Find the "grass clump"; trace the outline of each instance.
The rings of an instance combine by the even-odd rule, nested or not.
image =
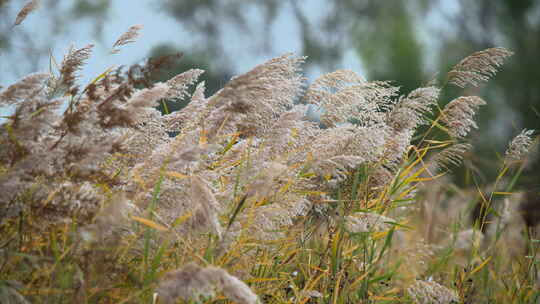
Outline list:
[[[418,89],[405,96],[398,96],[398,88],[388,82],[367,81],[352,71],[342,70],[321,76],[305,89],[300,67],[304,59],[287,53],[234,78],[213,96],[206,96],[204,82],[197,82],[202,70],[189,70],[161,84],[147,79],[157,60],[131,68],[106,71],[80,90],[75,74],[91,54],[92,45],[68,53],[57,71],[30,75],[0,92],[0,105],[15,105],[16,111],[0,125],[0,179],[1,223],[0,302],[11,303],[231,303],[471,303],[475,302],[534,303],[538,300],[536,256],[538,242],[532,234],[520,235],[519,219],[509,200],[499,204],[496,196],[510,196],[515,180],[505,183],[505,176],[519,177],[523,157],[533,142],[529,130],[521,133],[511,146],[494,187],[467,192],[453,187],[444,175],[471,149],[465,138],[475,126],[474,113],[485,102],[479,97],[459,97],[439,109],[439,93],[449,85],[468,86],[487,81],[510,52],[501,48],[485,50],[461,61],[450,73],[444,86],[434,84]],[[155,109],[163,99],[182,101],[191,100],[183,110],[163,115]],[[483,212],[476,223],[463,216],[473,208],[473,198],[479,196]],[[309,107],[324,108],[320,123],[308,120]],[[517,234],[520,243],[514,253],[502,251]],[[131,28],[130,42],[140,27]]]

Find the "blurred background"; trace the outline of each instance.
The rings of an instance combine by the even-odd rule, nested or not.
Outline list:
[[[42,0],[40,7],[19,26],[12,27],[17,13],[27,1],[19,0],[0,0],[0,86],[6,86],[30,72],[50,70],[62,57],[72,45],[79,48],[91,43],[95,44],[93,56],[83,72],[83,84],[112,66],[141,63],[145,58],[181,52],[184,56],[161,77],[165,78],[191,68],[200,68],[206,71],[202,78],[207,84],[209,95],[222,87],[232,76],[243,72],[271,58],[289,52],[308,57],[303,70],[310,81],[324,73],[339,69],[351,69],[370,80],[393,80],[405,94],[437,77],[443,77],[450,67],[469,54],[489,47],[502,46],[516,53],[490,82],[478,89],[464,91],[454,88],[445,90],[441,99],[442,106],[458,95],[480,95],[489,103],[479,111],[479,129],[470,135],[475,151],[467,155],[462,169],[456,171],[458,183],[485,184],[493,181],[508,141],[524,128],[540,130],[540,0],[338,0],[156,0],[121,1],[93,0]],[[112,45],[121,34],[134,24],[145,25],[136,43],[124,46],[119,54],[111,54]],[[527,168],[522,180],[522,187],[540,186],[540,161],[535,161]],[[0,109],[2,116],[10,109]]]

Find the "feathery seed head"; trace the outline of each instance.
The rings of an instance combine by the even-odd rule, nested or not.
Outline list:
[[[463,97],[463,96],[453,100],[446,105],[441,115],[442,115],[441,121],[448,127],[448,134],[454,138],[461,138],[466,137],[472,128],[477,128],[477,123],[473,120],[476,111],[481,105],[485,105],[486,103],[482,98],[475,96],[469,96]]]
[[[463,143],[458,143],[452,145],[437,153],[430,161],[427,167],[429,172],[434,176],[438,171],[449,170],[451,166],[458,166],[461,164],[464,154],[472,148],[471,144]]]
[[[388,124],[397,130],[410,129],[414,130],[417,126],[426,124],[426,118],[423,116],[431,113],[433,107],[437,102],[440,93],[440,89],[436,87],[426,87],[424,88],[420,88],[413,91],[405,98],[400,98],[400,99],[390,112],[388,118]]]
[[[417,303],[422,304],[448,304],[459,303],[459,298],[457,292],[453,290],[447,288],[433,281],[428,281],[416,280],[414,284],[407,289],[407,292],[412,299]]]
[[[40,0],[34,0],[27,2],[23,8],[21,9],[17,15],[16,19],[13,26],[16,26],[20,24],[26,19],[28,15],[37,9],[39,5]]]
[[[192,205],[195,209],[193,215],[186,224],[191,231],[197,231],[203,229],[209,230],[216,234],[221,239],[222,228],[219,222],[217,212],[220,206],[211,190],[207,184],[207,183],[197,176],[193,176],[191,179],[191,185],[190,198],[192,202]]]
[[[466,87],[468,85],[477,86],[481,83],[487,81],[496,74],[498,68],[503,64],[505,59],[514,53],[504,48],[499,47],[497,48],[491,48],[477,52],[465,58],[452,68],[448,75],[448,82],[462,88]]]
[[[162,119],[168,132],[178,132],[196,129],[201,119],[208,111],[206,104],[207,100],[204,95],[205,91],[205,82],[203,81],[197,85],[189,103],[185,107],[178,111],[164,115]],[[180,92],[175,90],[174,87],[178,87],[179,83],[177,82],[170,84],[171,88],[168,93],[168,95],[172,93],[175,96],[184,96],[187,92],[187,87],[188,83],[182,81],[180,85]],[[181,80],[189,80],[190,83],[189,77],[185,78]],[[171,78],[167,83],[171,82]]]
[[[505,153],[505,163],[518,162],[524,160],[528,153],[530,148],[533,143],[532,136],[535,130],[528,130],[524,129],[521,133],[516,136],[510,143]]]
[[[303,61],[303,57],[295,57],[287,54],[276,58],[256,67],[250,71],[234,78],[221,90],[211,97],[208,103],[210,114],[205,119],[209,139],[217,135],[217,131],[227,127],[228,132],[242,131],[246,137],[262,134],[280,114],[291,108],[296,97],[300,94],[303,78],[299,73],[299,66]]]
[[[367,82],[352,71],[345,70],[342,70],[324,75],[317,79],[308,89],[303,99],[308,103],[321,106],[324,112],[321,116],[321,120],[327,127],[333,127],[340,123],[344,123],[351,119],[356,119],[361,125],[368,126],[383,122],[383,116],[380,110],[386,110],[392,103],[392,98],[396,96],[399,88],[391,86],[388,82],[380,81]]]
[[[11,85],[2,91],[0,91],[0,106],[7,106],[28,100],[37,95],[39,91],[44,91],[46,82],[50,78],[50,74],[46,73],[34,73],[26,76],[21,79],[14,84]]]
[[[64,86],[72,95],[76,93],[78,89],[74,87],[76,78],[77,78],[76,72],[79,71],[84,64],[86,60],[88,60],[92,52],[93,44],[90,44],[80,49],[70,48],[69,52],[65,55],[61,65],[60,71],[61,81],[60,85]]]
[[[328,94],[334,92],[334,93],[355,84],[366,83],[365,79],[360,76],[353,71],[349,70],[339,70],[334,72],[328,73],[317,78],[309,87],[304,97],[307,102],[312,104],[321,105],[325,98],[328,97]]]
[[[225,270],[211,266],[203,268],[193,263],[189,263],[179,270],[168,272],[164,277],[157,289],[158,296],[163,299],[164,303],[169,304],[175,303],[178,298],[188,301],[190,300],[201,301],[203,297],[207,297],[214,296],[217,291],[222,291],[227,298],[240,304],[254,304],[258,303],[258,299],[248,286],[237,278],[228,274]]]
[[[385,216],[375,213],[357,212],[352,215],[346,217],[346,221],[345,224],[347,229],[351,232],[357,233],[360,232],[370,232],[375,231],[377,232],[389,230],[393,226],[388,222],[395,223],[395,220]]]
[[[113,47],[112,53],[117,53],[120,51],[117,47],[125,45],[134,42],[139,35],[139,31],[143,28],[143,25],[132,25],[128,30],[128,31],[121,35],[114,44]]]
[[[204,70],[198,69],[191,69],[187,71],[177,75],[167,81],[167,85],[171,88],[167,94],[167,98],[169,99],[173,98],[178,100],[182,100],[187,95],[188,91],[187,92],[188,87],[192,85],[197,82],[198,78],[204,73]]]

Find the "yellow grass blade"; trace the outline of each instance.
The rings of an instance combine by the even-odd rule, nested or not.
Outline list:
[[[372,295],[374,296],[372,296],[369,298],[375,300],[380,301],[399,301],[400,299],[393,297],[376,296]]]
[[[405,177],[409,175],[409,173],[417,164],[423,160],[423,158],[427,152],[427,150],[425,150],[420,153],[416,153],[418,154],[418,158],[415,160],[409,165],[405,169],[400,175],[402,176],[400,177]],[[417,152],[419,152],[418,150]]]
[[[361,282],[368,276],[370,272],[368,271],[366,271],[366,272],[356,279],[349,287],[350,290],[356,289],[356,286]]]
[[[282,194],[286,192],[294,182],[294,180],[293,179],[289,179],[286,184],[281,187],[278,192],[278,193]]]
[[[189,212],[179,217],[175,220],[171,226],[174,228],[175,227],[185,222],[186,221],[193,215],[192,212]]]
[[[318,276],[318,277],[311,281],[306,284],[304,289],[302,290],[305,291],[310,290],[314,288],[314,287],[318,282],[325,274],[326,273],[323,273]],[[308,301],[309,301],[310,297],[305,297],[300,303],[304,304],[305,303]]]
[[[435,144],[442,144],[446,146],[451,144],[452,142],[447,140],[439,141],[441,140],[436,140],[430,139],[432,140],[425,140],[426,143]]]
[[[172,177],[180,179],[188,178],[189,176],[178,172],[172,171],[168,171],[164,174],[170,177]]]
[[[207,144],[208,140],[207,136],[206,135],[207,132],[204,130],[202,130],[200,135],[199,142],[199,146],[203,146]]]
[[[247,283],[257,283],[264,282],[273,281],[282,280],[279,278],[254,278],[252,279],[248,279],[244,281]]]
[[[340,290],[340,284],[342,276],[340,275],[339,275],[335,283],[334,290],[334,295],[333,304],[337,304],[339,292]]]
[[[482,263],[473,270],[472,270],[470,274],[472,275],[473,274],[477,272],[483,268],[491,259],[492,258],[491,256],[489,257]]]
[[[135,216],[131,216],[132,219],[142,224],[160,231],[168,231],[168,228],[165,227],[161,225],[150,220]]]
[[[397,198],[399,200],[405,198],[408,194],[409,196],[409,193],[417,188],[416,185],[414,185],[408,188],[404,191],[399,194]]]
[[[417,178],[412,181],[417,182],[419,182],[435,180],[447,174],[448,173],[445,172],[441,173],[435,176],[431,177],[421,178]]]
[[[108,74],[116,67],[112,66],[110,67],[102,73],[96,77],[96,78],[92,80],[90,84],[93,84],[102,79]]]
[[[381,231],[383,232],[378,232],[374,233],[372,237],[374,241],[375,240],[378,240],[386,237],[388,233],[388,231]]]

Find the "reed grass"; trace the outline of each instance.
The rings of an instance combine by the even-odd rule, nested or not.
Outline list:
[[[389,82],[368,81],[348,69],[324,75],[306,87],[300,68],[304,59],[287,53],[234,78],[213,96],[205,96],[200,70],[189,70],[164,83],[153,83],[150,71],[160,66],[155,59],[142,66],[106,71],[80,90],[76,73],[91,54],[91,46],[71,50],[57,71],[29,75],[0,92],[0,105],[16,105],[16,111],[0,125],[0,232],[0,303],[434,303],[536,303],[540,297],[538,275],[538,240],[531,229],[525,234],[523,220],[515,206],[521,204],[515,186],[530,147],[535,144],[532,131],[524,131],[511,143],[497,180],[491,188],[459,189],[447,177],[472,148],[467,141],[468,133],[475,128],[474,114],[484,102],[480,97],[459,97],[451,101],[439,100],[440,92],[450,85],[465,87],[487,81],[511,52],[500,47],[471,54],[452,69],[443,85],[431,85],[401,97]],[[155,108],[165,99],[182,101],[185,97],[192,101],[179,112],[161,114]],[[325,109],[319,125],[306,117],[309,105]],[[476,197],[485,210],[476,223],[469,218]],[[135,26],[118,41],[132,42],[141,26]],[[113,45],[115,54],[123,43]]]

